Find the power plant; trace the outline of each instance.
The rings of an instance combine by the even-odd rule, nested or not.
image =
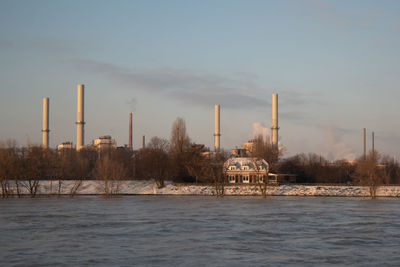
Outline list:
[[[77,119],[76,123],[77,127],[76,150],[79,151],[84,145],[84,123],[85,125],[84,118],[84,84],[78,84],[77,89]]]
[[[43,113],[42,132],[42,144],[43,148],[48,148],[49,146],[49,131],[50,133],[49,126],[49,99],[48,97],[44,97],[43,100]]]
[[[220,130],[220,105],[215,105],[214,108],[214,117],[215,115],[214,122],[215,122],[214,129],[214,146],[215,152],[219,152],[220,150],[220,135],[221,137]]]
[[[85,146],[85,133],[84,128],[85,124],[84,113],[84,94],[85,88],[84,84],[77,84],[77,108],[76,131],[76,150],[79,151]],[[278,94],[272,94],[272,127],[271,142],[273,146],[278,146],[278,132],[279,128],[278,123]],[[42,139],[42,145],[45,149],[49,147],[49,97],[43,97],[43,116]],[[221,151],[220,142],[221,135],[220,128],[220,105],[216,104],[214,107],[214,153]],[[129,114],[129,133],[128,148],[133,151],[133,115],[131,111]],[[65,142],[59,146],[62,149],[70,149],[74,147],[73,142]],[[145,134],[142,137],[142,149],[145,149]],[[116,147],[115,139],[112,145]],[[102,140],[106,138],[98,138]],[[107,136],[109,140],[111,137]]]
[[[278,146],[278,132],[279,128],[278,123],[278,94],[272,94],[272,123],[271,132],[272,138],[271,142],[273,146]]]

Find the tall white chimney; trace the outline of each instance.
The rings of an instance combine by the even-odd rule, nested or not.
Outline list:
[[[272,125],[271,129],[272,135],[272,145],[274,146],[278,146],[278,132],[279,128],[278,123],[278,94],[272,94]]]
[[[84,118],[84,84],[78,84],[77,89],[77,123],[76,121],[77,129],[77,135],[76,148],[78,152],[84,145],[84,123],[85,125]]]
[[[220,105],[215,105],[214,109],[215,113],[215,122],[214,139],[214,147],[216,152],[219,152],[220,150],[220,135],[221,137],[220,130]]]
[[[42,133],[42,144],[43,148],[48,148],[49,146],[49,104],[49,99],[48,97],[44,97],[43,100],[43,114]]]

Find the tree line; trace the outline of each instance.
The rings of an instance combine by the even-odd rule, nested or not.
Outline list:
[[[154,179],[160,189],[164,184],[164,180],[170,180],[181,183],[195,182],[200,183],[223,183],[223,163],[226,159],[227,153],[210,154],[203,145],[193,143],[188,136],[184,119],[178,117],[172,126],[170,140],[154,137],[147,143],[145,148],[134,151],[126,148],[97,150],[92,148],[84,148],[79,151],[72,149],[64,149],[59,151],[51,149],[45,149],[39,146],[18,147],[15,141],[8,141],[0,144],[0,182],[3,197],[14,193],[20,195],[20,187],[26,188],[32,196],[36,196],[40,180],[54,180],[58,181],[59,192],[64,180],[74,180],[78,181],[71,195],[77,190],[83,180],[92,179],[104,181],[104,193],[113,194],[120,190],[119,186],[121,180]],[[11,192],[11,188],[16,188],[16,192]]]
[[[59,193],[63,180],[77,180],[76,184],[70,194],[74,194],[84,179],[95,179],[104,181],[104,193],[109,194],[117,193],[120,189],[119,185],[121,180],[145,179],[154,179],[159,187],[164,187],[164,180],[171,180],[178,183],[213,183],[218,194],[223,195],[226,180],[223,164],[230,154],[223,151],[217,154],[209,152],[203,145],[192,142],[187,133],[184,119],[178,117],[172,125],[170,140],[154,137],[148,142],[145,148],[134,151],[127,149],[110,149],[98,151],[94,149],[86,148],[80,150],[66,149],[58,151],[51,149],[44,149],[40,146],[18,147],[15,141],[8,141],[0,144],[0,182],[3,197],[11,194],[10,188],[16,188],[18,196],[21,187],[25,188],[34,196],[37,191],[40,180],[56,180]],[[388,156],[382,156],[376,151],[372,151],[365,157],[360,158],[353,162],[341,160],[332,163],[322,157],[315,154],[299,154],[289,158],[281,159],[283,151],[277,147],[272,146],[268,138],[257,136],[254,141],[254,146],[249,156],[268,161],[270,168],[270,172],[296,175],[296,183],[318,183],[341,184],[368,185],[371,189],[371,195],[375,193],[377,186],[385,184],[400,184],[400,170],[398,164],[390,160]]]

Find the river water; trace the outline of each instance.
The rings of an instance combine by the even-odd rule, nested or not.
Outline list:
[[[394,198],[373,200],[361,198],[319,197],[272,197],[264,199],[259,197],[226,197],[222,198],[190,196],[124,196],[110,199],[97,196],[77,196],[73,198],[66,197],[7,199],[0,200],[0,266],[130,266],[134,265],[149,266],[259,266],[263,265],[278,266],[284,265],[307,266],[340,265],[375,266],[398,266],[400,262],[400,200]]]

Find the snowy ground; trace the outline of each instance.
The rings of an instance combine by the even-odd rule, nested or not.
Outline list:
[[[153,181],[121,181],[118,183],[119,189],[119,194],[138,195],[207,195],[211,196],[216,194],[213,186],[197,185],[183,185],[178,186],[174,185],[170,182],[166,182],[166,187],[159,189]],[[319,185],[314,186],[304,185],[281,185],[279,186],[271,186],[267,188],[267,195],[272,196],[337,196],[360,197],[370,197],[369,187],[357,186],[323,186]],[[238,195],[249,196],[262,195],[259,186],[253,185],[227,185],[225,188],[225,195]],[[104,183],[101,181],[92,180],[82,181],[75,194],[92,195],[104,194]],[[42,180],[39,185],[37,194],[58,194],[58,189],[59,181],[46,181]],[[400,197],[400,186],[382,186],[377,189],[377,196],[382,197]],[[71,190],[74,186],[78,185],[79,181],[71,180],[62,181],[60,193],[66,195],[70,194]],[[29,190],[23,185],[19,187],[23,194],[29,194]],[[11,181],[11,185],[15,184]],[[26,186],[28,182],[24,182]]]

